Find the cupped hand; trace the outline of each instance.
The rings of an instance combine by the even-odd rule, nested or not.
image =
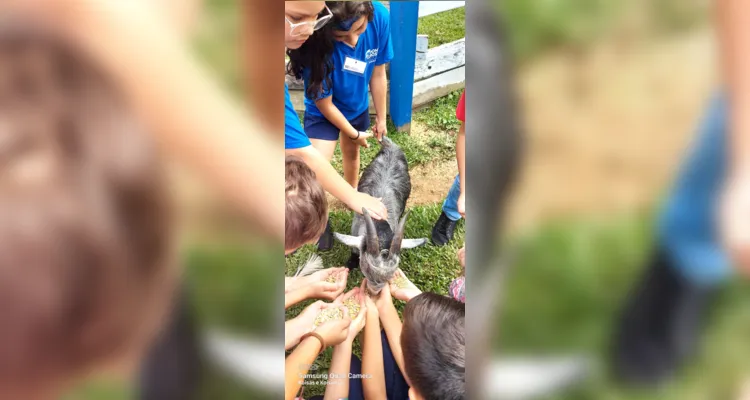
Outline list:
[[[315,328],[313,331],[319,334],[323,338],[326,346],[335,346],[347,339],[349,332],[349,328],[351,324],[351,319],[348,317],[346,307],[338,305],[328,305],[331,307],[337,307],[341,309],[343,314],[343,318],[326,322]]]
[[[368,308],[365,299],[367,297],[358,286],[348,293],[350,295],[346,298],[353,297],[357,301],[360,306],[359,313],[355,316],[352,317],[351,324],[349,328],[349,333],[347,339],[349,341],[353,341],[360,332],[364,328],[368,312]]]
[[[291,324],[286,327],[288,336],[286,348],[289,348],[295,346],[303,335],[313,330],[314,326],[314,322],[316,318],[322,310],[327,307],[327,304],[322,301],[316,301],[304,309],[298,316],[291,320]]]
[[[395,298],[402,301],[407,302],[412,298],[422,293],[406,276],[400,268],[399,268],[394,275],[394,277],[389,281],[389,285],[391,294]],[[401,278],[405,280],[406,286],[400,289],[395,283],[396,278]]]
[[[392,306],[393,302],[391,293],[390,289],[390,285],[385,284],[378,295],[372,297],[376,306],[377,310],[381,313],[388,305]],[[363,285],[366,287],[367,280],[365,278]]]
[[[348,275],[348,269],[343,266],[338,268],[330,268],[318,271],[304,278],[301,283],[307,285],[311,298],[330,300],[334,300],[342,294],[345,289]],[[336,282],[330,282],[326,281],[332,276],[336,276]]]

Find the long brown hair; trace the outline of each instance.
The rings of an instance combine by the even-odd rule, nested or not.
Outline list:
[[[287,73],[300,80],[306,67],[310,69],[310,75],[306,95],[313,99],[324,92],[325,88],[331,88],[331,81],[329,77],[333,69],[332,56],[334,49],[334,40],[333,31],[343,22],[364,16],[371,22],[374,16],[374,7],[371,1],[327,1],[326,4],[333,15],[330,22],[313,34],[298,50],[286,50],[290,60],[287,66]]]

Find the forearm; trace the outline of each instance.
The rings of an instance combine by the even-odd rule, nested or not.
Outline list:
[[[352,350],[352,341],[347,340],[334,347],[329,372],[329,377],[323,400],[337,400],[348,397],[349,389],[349,381],[348,376],[350,369]],[[337,378],[331,378],[330,375],[335,375]]]
[[[750,155],[750,53],[750,10],[750,2],[743,0],[717,0],[718,34],[720,40],[721,56],[725,85],[729,102],[730,147],[729,151],[731,167],[735,167],[749,159]]]
[[[291,150],[287,150],[287,154],[297,155],[301,157],[308,166],[315,172],[317,180],[326,191],[349,206],[356,191],[352,186],[341,177],[332,165],[315,149],[311,145],[302,149]]]
[[[393,304],[389,304],[381,310],[379,310],[380,318],[382,324],[387,337],[390,348],[396,362],[403,375],[406,377],[402,352],[400,343],[400,339],[402,328],[402,324],[397,311]]]
[[[386,397],[386,391],[383,358],[383,353],[381,339],[379,317],[369,318],[368,314],[368,319],[364,329],[363,343],[362,348],[362,374],[371,378],[363,378],[362,382],[365,399],[381,399]]]
[[[308,337],[285,359],[285,400],[293,400],[295,396],[298,392],[307,373],[310,365],[314,362],[321,350],[321,343],[314,337]]]
[[[458,167],[460,188],[460,192],[465,194],[466,181],[465,166],[465,124],[463,121],[459,129],[456,146],[456,155]]]
[[[316,105],[327,120],[335,126],[348,137],[353,138],[357,136],[358,132],[351,124],[341,112],[333,103],[331,97],[330,97],[317,101]]]
[[[385,71],[385,65],[376,66],[370,81],[370,90],[372,94],[374,106],[375,108],[377,119],[384,122],[386,118],[386,112],[387,86],[388,88],[387,77]]]
[[[297,278],[291,277],[285,277],[285,292],[291,290],[289,289],[293,289],[294,286]]]
[[[268,166],[279,165],[282,158],[281,150],[262,129],[222,92],[217,84],[199,64],[175,30],[146,2],[111,0],[77,0],[71,10],[75,10],[67,24],[76,40],[114,78],[156,137],[162,148],[172,153],[194,168],[206,181],[214,183],[247,214],[280,239],[284,236],[284,203],[281,197],[283,182],[283,169]],[[279,198],[269,198],[267,193],[275,193]]]
[[[285,309],[286,309],[294,305],[311,297],[309,290],[305,287],[300,287],[291,290],[285,293]]]

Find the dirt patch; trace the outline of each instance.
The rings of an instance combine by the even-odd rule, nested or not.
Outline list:
[[[424,205],[433,204],[444,200],[458,172],[456,161],[448,161],[431,163],[413,168],[410,174],[412,182],[412,192],[407,206]]]
[[[419,205],[428,205],[443,201],[451,186],[458,171],[456,162],[454,161],[446,161],[429,163],[411,168],[410,173],[412,184],[412,191],[408,203],[408,207]],[[329,206],[331,210],[345,210],[348,208],[341,202],[328,193]]]
[[[713,36],[707,28],[678,37],[625,46],[613,41],[605,42],[583,54],[554,54],[520,71],[518,84],[524,113],[525,132],[528,145],[514,203],[510,210],[511,228],[529,227],[544,219],[580,214],[605,214],[647,206],[654,203],[668,186],[696,130],[703,109],[715,85],[716,71]]]

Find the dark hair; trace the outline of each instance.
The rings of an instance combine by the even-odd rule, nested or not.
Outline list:
[[[366,16],[370,22],[374,16],[374,7],[371,1],[327,1],[326,4],[334,17],[322,28],[314,32],[300,48],[295,50],[287,49],[287,54],[290,60],[287,66],[287,74],[291,75],[298,79],[302,79],[304,68],[310,68],[310,75],[306,93],[308,98],[315,98],[327,88],[331,87],[330,73],[333,69],[332,55],[334,50],[334,31],[339,24],[356,17]],[[324,10],[321,15],[328,12]]]
[[[285,249],[297,248],[311,241],[320,237],[325,229],[327,220],[327,200],[324,190],[316,179],[315,173],[299,158],[294,156],[286,156],[285,164]]]
[[[433,293],[425,292],[413,298],[406,304],[403,314],[404,321],[401,340],[406,372],[413,388],[427,400],[461,400],[465,398],[465,305],[451,298]]]
[[[175,283],[169,207],[158,160],[153,143],[111,81],[58,34],[27,21],[16,23],[0,25],[0,211],[0,386],[0,394],[55,390],[115,357],[127,355],[147,344],[151,328],[145,322],[161,318],[169,302],[155,300],[170,292],[169,282]],[[159,314],[147,320],[149,309]]]

